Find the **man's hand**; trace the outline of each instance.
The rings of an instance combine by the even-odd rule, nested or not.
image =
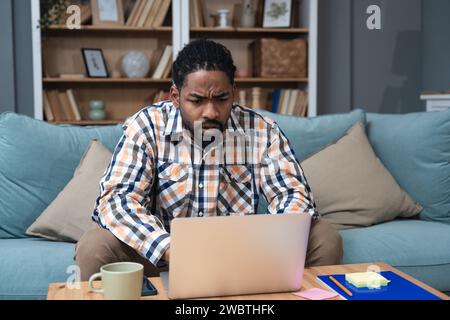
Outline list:
[[[169,263],[170,257],[170,249],[171,248],[167,249],[162,258],[165,262]]]

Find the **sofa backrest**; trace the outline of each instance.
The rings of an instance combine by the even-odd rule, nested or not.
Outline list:
[[[450,223],[450,110],[435,112],[423,112],[397,115],[368,113],[366,130],[370,141],[377,155],[399,184],[410,196],[424,207],[419,218],[426,220]]]
[[[26,237],[25,231],[43,211],[66,185],[73,176],[74,171],[91,140],[95,138],[100,140],[107,148],[113,151],[122,133],[121,126],[87,127],[81,127],[66,125],[54,125],[22,115],[8,112],[0,115],[0,238],[13,238]]]
[[[275,120],[289,139],[299,161],[339,139],[348,128],[363,118],[366,122],[366,129],[369,140],[376,154],[398,183],[414,200],[421,204],[424,208],[419,217],[420,219],[450,223],[450,110],[438,112],[422,112],[398,115],[392,114],[385,114],[365,113],[359,109],[347,114],[329,115],[307,118],[281,115],[263,111],[261,113]],[[260,199],[258,213],[266,212],[267,204],[264,199]]]

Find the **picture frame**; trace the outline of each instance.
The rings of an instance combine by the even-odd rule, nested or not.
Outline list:
[[[263,19],[262,28],[287,28],[291,27],[292,23],[292,12],[293,0],[264,0]]]
[[[123,5],[122,0],[91,0],[92,21],[93,25],[100,26],[119,26],[124,25],[124,16]]]
[[[109,74],[106,62],[103,55],[102,49],[96,48],[81,48],[83,59],[85,65],[87,76],[91,78],[108,78]]]

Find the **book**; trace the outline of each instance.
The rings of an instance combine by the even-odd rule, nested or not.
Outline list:
[[[172,54],[172,46],[170,45],[166,45],[166,46],[161,57],[157,66],[152,76],[153,79],[161,79],[168,62],[170,61]]]
[[[130,14],[126,21],[126,26],[134,26],[135,23],[144,0],[136,0],[136,1]]]
[[[283,98],[281,102],[282,102],[279,113],[284,114],[286,114],[288,110],[287,110],[291,94],[292,90],[290,89],[285,89],[284,92]]]
[[[197,14],[197,6],[195,1],[194,0],[190,0],[192,1],[189,1],[189,9],[190,27],[200,27],[200,25],[198,23],[198,19],[196,18]]]
[[[343,298],[347,300],[442,300],[442,299],[395,273],[391,271],[383,271],[379,274],[389,281],[388,285],[382,286],[378,289],[374,288],[373,289],[365,288],[357,288],[345,280],[345,274],[331,274],[336,280],[347,288],[352,293],[352,297],[348,295],[332,281],[329,278],[330,275],[321,275],[317,276],[317,279],[332,290],[337,293]]]
[[[171,3],[171,0],[162,0],[161,6],[160,6],[153,23],[153,27],[161,27],[163,24],[170,7]]]
[[[50,105],[46,91],[43,91],[43,104],[44,110],[43,108],[44,114],[44,115],[47,121],[55,121],[54,116],[52,111]]]
[[[61,91],[59,92],[58,93],[58,97],[64,114],[65,120],[70,120],[68,121],[75,120],[75,116],[72,111],[69,100],[65,91]]]
[[[292,115],[294,114],[294,110],[298,95],[298,94],[300,90],[296,89],[291,89],[291,91],[287,107],[286,114],[288,115]]]
[[[145,4],[140,15],[138,20],[136,24],[137,27],[144,27],[144,25],[145,25],[151,10],[152,10],[154,4],[154,0],[145,0]]]
[[[308,103],[308,95],[306,91],[301,91],[301,96],[300,94],[301,102],[301,108],[299,112],[299,116],[305,117],[307,115]]]
[[[162,1],[163,0],[154,0],[153,5],[149,13],[146,21],[144,27],[147,28],[152,28],[158,12],[160,7],[161,7]]]
[[[81,79],[85,78],[85,75],[83,74],[59,74],[59,78],[64,79]]]
[[[162,75],[162,79],[166,79],[169,78],[172,70],[172,59],[169,59],[165,67],[164,71]]]
[[[47,94],[49,105],[54,116],[54,120],[57,121],[62,121],[66,120],[65,115],[60,104],[59,98],[57,90],[49,90],[48,89]]]
[[[78,121],[82,120],[82,118],[77,104],[72,89],[68,89],[66,92],[66,94],[68,98],[72,112],[72,113],[74,116],[74,120]]]
[[[213,23],[211,18],[209,15],[207,7],[207,0],[198,0],[201,12],[203,24],[204,27],[213,27]]]
[[[271,111],[273,113],[277,113],[281,90],[277,88],[277,89],[274,90],[272,102]]]
[[[144,8],[147,3],[147,0],[140,0],[139,5],[137,9],[136,15],[135,16],[132,22],[131,26],[136,27],[137,27],[139,21],[142,14]]]

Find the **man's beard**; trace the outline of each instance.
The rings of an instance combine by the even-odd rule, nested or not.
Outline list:
[[[204,121],[197,125],[196,123],[193,125],[189,123],[182,118],[182,122],[184,127],[188,129],[192,137],[194,137],[194,141],[197,145],[201,145],[203,149],[207,147],[210,143],[215,142],[215,137],[218,133],[222,134],[224,129],[224,125],[216,120],[208,120]],[[212,129],[208,133],[203,130],[205,129]],[[201,131],[196,134],[196,130],[200,130]],[[201,139],[201,142],[196,140]]]

